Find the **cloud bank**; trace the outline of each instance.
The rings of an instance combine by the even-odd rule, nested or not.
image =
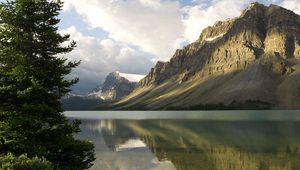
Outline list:
[[[97,86],[103,82],[108,73],[112,72],[117,70],[121,72],[134,74],[135,73],[147,74],[153,64],[151,60],[151,55],[127,46],[121,43],[119,43],[111,39],[97,39],[99,38],[85,36],[81,33],[77,31],[75,27],[71,27],[64,30],[60,30],[61,34],[71,34],[71,39],[77,41],[77,48],[73,49],[75,50],[65,56],[71,60],[81,60],[80,66],[73,71],[69,78],[79,77],[80,81],[78,85],[75,86],[76,92],[85,92],[89,91]]]
[[[88,37],[78,31],[75,27],[65,28],[62,32],[67,32],[71,33],[73,39],[78,42],[78,48],[68,56],[75,56],[71,59],[81,59],[82,63],[79,68],[74,71],[73,76],[79,76],[82,83],[75,88],[82,90],[89,88],[104,81],[104,78],[108,72],[115,71],[138,74],[147,74],[150,69],[150,67],[154,65],[154,61],[161,60],[166,61],[170,59],[177,48],[181,48],[185,45],[198,39],[202,30],[218,21],[239,16],[242,10],[254,0],[184,0],[180,1],[174,0],[88,0],[65,0],[65,5],[64,12],[75,11],[82,19],[87,24],[86,27],[91,30],[99,28],[108,34],[107,38]],[[259,2],[266,4],[273,3],[292,10],[300,15],[300,0],[259,0]]]
[[[142,50],[153,54],[164,60],[168,59],[170,55],[174,52],[175,43],[178,38],[178,33],[183,32],[184,28],[181,22],[180,6],[179,2],[175,1],[145,0],[132,0],[128,1],[120,0],[89,0],[89,3],[85,0],[66,0],[65,2],[68,9],[74,8],[79,15],[81,15],[91,28],[95,28],[99,27],[108,32],[110,37],[118,41],[139,46]]]

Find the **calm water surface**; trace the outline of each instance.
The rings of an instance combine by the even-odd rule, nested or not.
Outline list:
[[[82,120],[81,131],[77,137],[81,139],[89,139],[95,143],[96,159],[93,169],[100,170],[216,170],[300,170],[300,111],[236,111],[186,112],[182,111],[178,112],[93,112],[82,111],[78,112],[66,112],[67,117],[74,118]]]

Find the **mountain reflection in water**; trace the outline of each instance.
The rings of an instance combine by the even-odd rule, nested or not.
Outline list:
[[[145,120],[87,120],[83,119],[81,127],[82,131],[77,137],[81,139],[89,139],[94,141],[97,160],[96,159],[94,169],[116,170],[118,169],[135,170],[159,169],[166,170],[170,169],[185,170],[282,170],[300,170],[300,122],[296,121],[289,121],[243,120],[239,121],[205,120],[170,120],[166,119],[162,120],[157,119]]]

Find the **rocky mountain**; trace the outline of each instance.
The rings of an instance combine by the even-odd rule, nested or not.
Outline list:
[[[96,106],[101,105],[106,102],[102,99],[101,98],[101,89],[100,91],[98,86],[97,88],[93,89],[92,91],[85,94],[81,94],[69,93],[61,99],[61,100],[64,110],[70,111],[71,110],[90,110],[95,108]]]
[[[127,79],[126,78],[121,76],[119,72],[112,72],[107,76],[105,81],[102,87],[101,92],[102,90],[101,98],[104,100],[112,101],[113,100],[117,100],[125,96],[126,96],[132,92],[136,86],[137,82],[132,82]]]
[[[95,88],[88,93],[79,95],[80,94],[76,94],[70,93],[64,97],[61,101],[65,110],[92,110],[98,107],[106,107],[110,102],[118,100],[125,96],[129,94],[134,90],[136,86],[138,81],[145,76],[143,75],[130,74],[115,72],[113,72],[108,74],[106,78],[104,83],[100,86],[100,85]]]
[[[188,109],[193,108],[197,109],[222,106],[231,108],[236,106],[246,108],[266,108],[289,109],[300,108],[300,16],[291,11],[275,5],[265,6],[258,3],[253,3],[242,12],[239,17],[218,23],[203,30],[198,40],[182,49],[178,50],[168,62],[158,62],[156,65],[144,79],[140,81],[137,88],[128,96],[116,104],[115,107],[124,108],[164,109],[181,108]]]

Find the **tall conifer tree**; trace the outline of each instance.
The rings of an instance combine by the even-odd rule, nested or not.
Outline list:
[[[94,159],[93,146],[90,142],[85,141],[81,141],[74,139],[74,134],[79,132],[79,122],[75,121],[70,123],[62,113],[63,111],[60,98],[70,91],[70,87],[78,81],[77,79],[73,80],[66,80],[65,76],[69,74],[74,67],[78,66],[79,62],[69,62],[61,56],[72,51],[77,43],[71,42],[68,46],[64,45],[69,41],[70,35],[59,35],[57,24],[61,21],[57,18],[64,4],[58,0],[8,0],[4,3],[1,3],[0,8],[0,150],[1,154],[12,153],[16,155],[20,155],[25,153],[30,157],[44,157],[51,162],[58,169],[85,169],[90,167],[91,163]]]

